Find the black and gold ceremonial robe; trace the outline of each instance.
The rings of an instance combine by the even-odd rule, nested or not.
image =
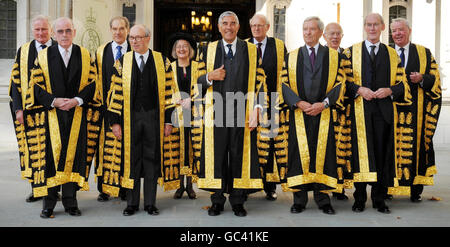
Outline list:
[[[97,177],[103,176],[103,160],[104,156],[105,136],[105,128],[109,128],[109,122],[106,117],[106,111],[109,104],[107,100],[109,89],[110,91],[111,78],[113,74],[114,66],[115,61],[114,54],[111,47],[112,42],[109,42],[102,45],[97,49],[96,54],[96,68],[98,72],[97,75],[97,86],[99,87],[97,91],[101,94],[100,97],[102,99],[102,103],[101,120],[102,120],[101,131],[98,140],[98,144],[96,148],[95,173]],[[129,43],[127,51],[132,50]]]
[[[276,97],[272,97],[272,93],[280,92],[283,78],[281,74],[283,70],[284,63],[287,52],[284,42],[279,39],[271,37],[267,37],[267,42],[263,57],[260,61],[261,65],[266,75],[266,82],[269,98],[269,109],[263,118],[268,120],[270,123],[270,136],[260,137],[268,133],[264,132],[260,132],[258,139],[258,145],[264,153],[269,153],[270,157],[261,156],[260,163],[264,166],[266,179],[267,182],[273,182],[280,183],[280,179],[279,172],[281,167],[286,167],[287,161],[287,142],[283,141],[283,136],[286,135],[289,127],[288,121],[283,121],[283,125],[281,125],[279,120],[281,115],[285,116],[287,109],[280,107],[282,100],[282,95],[276,94]],[[256,41],[251,37],[248,41],[252,43]],[[264,141],[268,137],[270,141]]]
[[[122,130],[122,139],[118,140],[113,133],[111,128],[106,128],[103,164],[103,192],[113,196],[117,196],[121,187],[127,189],[133,189],[134,185],[134,179],[140,179],[139,175],[140,171],[137,171],[131,163],[132,157],[134,152],[131,147],[131,121],[133,112],[132,109],[136,90],[136,86],[133,82],[134,75],[133,71],[138,68],[134,56],[134,52],[127,52],[114,66],[115,70],[111,80],[111,86],[108,96],[108,112],[112,113],[120,118]],[[168,59],[164,59],[161,53],[155,51],[151,51],[147,63],[153,60],[156,73],[157,83],[157,91],[158,119],[153,119],[148,121],[155,121],[159,127],[159,134],[157,142],[159,160],[157,162],[161,164],[161,173],[159,183],[163,187],[165,191],[179,188],[180,162],[180,139],[185,137],[180,135],[180,129],[174,127],[170,136],[164,137],[164,124],[168,117],[170,120],[170,112],[175,106],[173,99],[174,87],[173,75],[170,63]]]
[[[34,197],[46,196],[48,188],[71,182],[76,183],[83,190],[89,190],[88,177],[90,169],[89,165],[94,155],[93,148],[96,144],[89,139],[97,137],[99,132],[99,113],[100,100],[94,98],[96,87],[95,83],[96,71],[88,50],[74,44],[72,50],[72,54],[67,69],[64,64],[57,45],[55,45],[41,51],[32,72],[30,87],[28,88],[25,105],[25,127],[30,154],[30,161],[32,170],[33,188]],[[83,101],[83,105],[75,107],[68,111],[62,111],[51,106],[53,99],[62,97],[67,98],[80,97]]]
[[[318,116],[309,116],[299,108],[292,107],[284,118],[279,118],[283,121],[289,121],[288,141],[287,168],[281,170],[282,185],[283,191],[311,190],[330,191],[342,191],[342,184],[338,184],[335,132],[331,107],[324,109]],[[293,105],[299,100],[307,101],[311,104],[324,101],[328,97],[330,106],[342,109],[345,90],[345,75],[338,52],[327,47],[319,46],[316,64],[321,63],[320,82],[312,86],[309,92],[305,90],[306,84],[303,76],[306,72],[305,54],[308,54],[306,46],[289,52],[286,62],[286,73],[282,73],[288,78],[288,82],[284,82],[283,97],[286,104]],[[286,92],[286,88],[295,94],[295,100],[289,100],[290,96]]]
[[[15,111],[25,109],[25,99],[31,77],[31,72],[34,66],[34,63],[37,57],[38,53],[36,49],[35,40],[33,40],[23,45],[19,48],[15,58],[15,62],[12,69],[8,93],[11,98],[10,105],[13,120],[18,143],[20,163],[21,175],[22,179],[31,179],[32,173],[29,160],[29,152],[26,138],[24,125],[20,124],[16,119]],[[56,42],[52,40],[52,44],[56,44]]]
[[[368,54],[363,41],[348,48],[344,51],[346,62],[344,68],[347,75],[347,94],[350,99],[354,99],[350,107],[351,135],[351,168],[347,166],[344,172],[348,174],[351,181],[347,181],[349,186],[353,183],[360,182],[382,182],[384,187],[398,186],[398,177],[394,170],[399,161],[398,152],[398,146],[402,138],[398,129],[399,117],[397,109],[399,105],[407,105],[411,103],[410,99],[411,97],[410,90],[406,80],[404,69],[400,66],[401,61],[394,49],[383,44],[380,44],[377,56],[385,56],[377,60],[377,66],[383,71],[389,71],[376,76],[384,78],[377,78],[377,83],[385,83],[385,85],[372,85],[374,92],[377,88],[386,87],[390,87],[393,92],[392,96],[379,100],[377,104],[384,118],[392,122],[393,129],[392,132],[394,136],[390,138],[393,143],[395,151],[391,154],[385,154],[394,164],[384,171],[378,177],[383,177],[383,181],[377,181],[377,172],[373,142],[373,133],[366,130],[366,126],[372,125],[372,122],[366,118],[369,103],[361,96],[356,94],[357,89],[364,84],[363,78],[367,68],[363,63],[364,52]]]
[[[191,61],[190,68],[190,75],[189,82],[190,80],[189,90],[183,91],[179,86],[181,78],[178,78],[177,73],[177,62],[175,61],[171,63],[174,79],[174,87],[173,102],[178,102],[182,97],[181,92],[188,93],[190,94],[191,99],[195,97],[193,88],[194,88],[198,78],[200,71],[199,68],[200,63],[196,61]],[[193,174],[199,173],[193,165],[193,155],[192,142],[191,138],[188,139],[184,138],[180,138],[180,159],[180,175],[185,175],[192,176]],[[183,108],[181,105],[177,105],[174,111],[176,117],[175,122],[178,129],[179,127],[180,136],[186,137],[185,131],[187,131],[191,124],[192,118],[192,113],[190,119],[184,119],[186,115],[183,115]],[[188,166],[186,164],[186,159],[189,159]],[[197,180],[195,174],[194,176],[194,181]],[[189,126],[185,126],[185,123],[189,123]],[[204,74],[204,70],[200,72]],[[185,150],[187,146],[189,150]]]
[[[238,107],[245,107],[245,127],[228,127],[240,133],[236,135],[236,140],[229,144],[236,154],[236,160],[230,162],[235,169],[232,174],[224,174],[222,165],[226,165],[222,159],[214,153],[227,149],[227,140],[215,137],[225,128],[220,128],[215,120],[220,111],[215,111],[215,97],[220,94],[222,98],[226,97],[223,88],[229,86],[224,82],[214,82],[212,86],[203,89],[200,83],[196,84],[194,90],[193,123],[191,132],[192,136],[194,156],[194,165],[198,172],[197,188],[215,192],[223,189],[227,194],[232,189],[246,189],[250,192],[261,190],[263,186],[259,164],[259,156],[267,157],[268,153],[257,148],[257,133],[270,131],[261,126],[251,132],[248,126],[249,117],[257,102],[267,111],[267,95],[257,99],[260,92],[267,92],[265,82],[265,75],[263,69],[259,67],[257,59],[257,50],[256,45],[237,39],[236,52],[233,59],[233,63],[239,63],[237,71],[227,72],[227,77],[233,76],[233,83],[241,89],[238,93],[246,94],[245,102]],[[200,68],[204,70],[201,74],[208,73],[224,65],[224,52],[222,40],[210,43],[200,55]],[[235,104],[233,111],[237,112]]]
[[[410,185],[434,185],[433,175],[436,174],[435,156],[432,139],[435,133],[440,112],[442,100],[442,94],[440,78],[438,66],[430,50],[420,45],[410,43],[409,50],[408,62],[405,70],[412,97],[412,104],[408,106],[398,106],[398,112],[399,128],[396,133],[402,138],[398,141],[397,152],[398,161],[396,169],[399,187],[390,187],[387,193],[395,195],[411,195]],[[412,83],[409,78],[410,72],[418,72],[423,75],[423,83]]]

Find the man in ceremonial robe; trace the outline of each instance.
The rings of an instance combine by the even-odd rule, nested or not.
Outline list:
[[[71,42],[76,34],[72,20],[63,17],[56,20],[53,27],[58,44],[47,48],[40,52],[32,73],[32,82],[28,90],[25,104],[26,108],[25,117],[26,130],[29,137],[30,155],[33,171],[33,191],[35,196],[45,196],[41,218],[53,218],[53,210],[56,204],[58,186],[62,184],[62,202],[66,212],[73,216],[81,216],[76,197],[76,193],[79,189],[88,190],[88,176],[89,172],[88,159],[93,157],[88,155],[89,144],[88,139],[91,134],[88,126],[99,113],[91,107],[96,87],[95,83],[96,71],[88,50]]]
[[[344,171],[349,168],[351,153],[351,141],[349,121],[349,106],[350,100],[345,96],[344,101],[345,110],[335,109],[337,108],[332,109],[333,116],[335,124],[337,153],[336,152],[338,169]],[[323,36],[327,44],[325,45],[336,50],[337,50],[340,55],[344,50],[341,46],[341,42],[344,35],[343,30],[340,24],[335,22],[332,22],[328,24],[327,23]],[[346,196],[343,187],[342,193],[334,192],[332,193],[334,197],[338,200],[348,200],[348,197]],[[346,179],[343,172],[338,172],[338,178],[339,182],[347,186]]]
[[[314,199],[322,211],[326,214],[335,214],[334,210],[327,192],[338,188],[337,177],[336,150],[335,135],[330,107],[342,107],[342,103],[344,92],[345,75],[340,64],[340,56],[336,50],[320,45],[319,40],[323,32],[324,26],[319,17],[307,17],[303,24],[303,36],[306,45],[289,53],[286,60],[287,72],[283,73],[288,77],[289,82],[283,84],[282,92],[284,101],[291,109],[289,115],[289,125],[287,182],[286,186],[294,191],[294,203],[291,208],[291,213],[300,213],[305,209],[308,199],[308,191],[314,191]]]
[[[98,90],[102,93],[102,113],[106,112],[109,103],[107,99],[115,62],[121,58],[123,54],[131,51],[131,45],[128,43],[127,38],[129,32],[130,26],[128,19],[125,17],[120,16],[110,19],[110,29],[112,36],[112,41],[109,42],[102,45],[97,49],[96,56],[96,63],[98,79],[97,84],[102,87]],[[103,151],[105,144],[105,136],[106,132],[105,129],[110,127],[107,117],[103,113],[103,120],[99,143],[96,153],[96,161],[95,170],[97,178],[97,188],[99,192],[97,201],[109,201],[109,194],[103,192],[103,176],[104,160]],[[121,200],[126,200],[126,192],[123,188],[118,195],[123,199]]]
[[[385,27],[383,19],[379,14],[373,13],[364,18],[364,29],[368,38],[363,42],[354,45],[343,52],[347,60],[345,69],[347,74],[347,94],[349,98],[354,99],[351,107],[352,143],[352,170],[355,189],[354,195],[355,201],[352,207],[353,212],[360,212],[364,211],[367,198],[366,187],[369,182],[372,186],[371,191],[372,206],[380,212],[385,213],[391,213],[384,200],[388,187],[398,186],[395,171],[396,158],[397,118],[397,104],[410,104],[410,95],[403,68],[401,67],[400,60],[395,50],[380,42],[381,33]]]
[[[39,14],[31,21],[34,40],[26,43],[19,48],[16,57],[15,62],[13,66],[9,90],[9,95],[11,98],[10,105],[19,146],[21,177],[24,179],[32,179],[31,174],[31,167],[29,161],[29,152],[25,134],[23,113],[26,94],[31,76],[31,70],[33,69],[35,61],[39,52],[47,47],[54,45],[57,42],[51,39],[52,29],[48,18]],[[34,197],[32,191],[26,199],[27,202],[33,202],[42,199],[42,197]]]
[[[335,22],[330,22],[332,23],[327,24],[325,28],[323,36],[326,42],[326,46],[327,46],[336,50],[341,54],[344,50],[341,46],[341,42],[344,35],[343,30],[340,24]]]
[[[264,173],[263,176],[264,190],[266,194],[266,199],[272,201],[277,200],[276,188],[276,184],[280,182],[278,171],[279,171],[277,164],[274,159],[276,154],[278,159],[285,157],[281,152],[287,148],[287,145],[282,146],[283,143],[277,142],[277,136],[284,133],[276,120],[279,119],[279,113],[274,110],[278,110],[275,106],[278,99],[276,98],[277,88],[281,86],[281,73],[285,57],[287,51],[283,41],[279,39],[267,36],[267,33],[271,25],[265,15],[259,14],[255,14],[250,20],[250,25],[253,37],[248,40],[257,46],[258,59],[266,75],[266,83],[268,91],[270,109],[267,116],[270,120],[272,132],[270,133],[269,142],[259,141],[268,146],[264,151],[268,152],[267,163],[263,164]],[[265,162],[265,159],[260,160]]]
[[[206,66],[206,74],[199,77],[196,89],[200,96],[194,99],[193,113],[194,119],[192,129],[194,153],[194,165],[199,166],[198,183],[198,188],[213,192],[211,196],[212,205],[208,211],[209,216],[217,216],[223,211],[226,198],[223,193],[230,193],[229,200],[235,215],[242,217],[248,215],[243,206],[247,193],[260,191],[263,187],[260,170],[258,166],[257,133],[256,129],[261,108],[267,107],[267,100],[264,96],[258,97],[259,93],[265,91],[265,77],[264,72],[257,64],[257,48],[254,44],[248,43],[236,37],[239,29],[239,20],[235,13],[227,11],[220,15],[218,26],[223,39],[215,42],[211,42],[201,56],[201,60]]]
[[[130,216],[139,210],[140,198],[141,178],[144,178],[144,210],[151,215],[159,215],[159,210],[156,205],[157,182],[162,172],[163,185],[175,188],[179,185],[179,161],[174,158],[179,154],[179,146],[174,145],[173,149],[178,148],[175,152],[163,150],[163,145],[167,138],[174,139],[174,143],[182,137],[178,134],[173,137],[169,136],[172,131],[171,115],[175,105],[172,101],[173,87],[173,76],[169,60],[160,53],[149,49],[150,35],[149,28],[139,24],[132,27],[130,31],[129,40],[133,51],[127,53],[115,64],[109,95],[110,100],[108,108],[108,114],[111,128],[107,131],[104,152],[104,160],[109,162],[108,169],[104,169],[103,190],[117,197],[120,187],[127,189],[127,206],[123,212],[123,216]]]
[[[412,97],[412,104],[408,106],[401,106],[398,108],[400,124],[403,128],[399,134],[403,136],[412,138],[402,138],[401,142],[398,147],[399,156],[400,158],[396,168],[398,175],[399,183],[399,187],[395,188],[389,188],[389,194],[398,195],[409,195],[412,202],[420,202],[424,185],[434,185],[433,176],[436,172],[435,156],[432,139],[436,129],[442,101],[442,92],[438,65],[435,60],[429,49],[417,44],[410,42],[410,36],[412,31],[407,20],[402,18],[393,20],[390,26],[392,31],[392,37],[395,43],[395,48],[401,60],[402,66],[405,70]]]

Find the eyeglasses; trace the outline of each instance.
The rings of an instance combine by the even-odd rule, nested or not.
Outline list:
[[[129,36],[129,41],[134,41],[139,42],[145,38],[149,36],[134,36],[136,37],[132,36]]]
[[[69,35],[72,34],[72,29],[64,29],[66,30],[61,29],[59,30],[57,30],[56,33],[60,35],[63,35],[65,33]]]
[[[257,24],[253,24],[249,26],[252,28],[262,28],[266,26],[266,25]]]

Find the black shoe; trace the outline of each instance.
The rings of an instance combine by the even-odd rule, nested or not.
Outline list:
[[[305,206],[298,204],[293,204],[291,207],[290,211],[291,213],[295,213],[295,214],[303,212],[305,210]]]
[[[100,193],[97,198],[97,201],[101,202],[105,202],[109,200],[110,198],[110,196],[108,194],[104,193]]]
[[[182,198],[182,196],[185,190],[184,188],[178,188],[173,197],[174,199],[178,199]]]
[[[192,187],[190,189],[189,186],[186,190],[186,191],[188,195],[189,199],[196,199],[196,194]]]
[[[384,213],[386,214],[390,214],[390,211],[388,207],[384,202],[383,200],[383,202],[373,203],[373,208],[376,208],[378,212]]]
[[[40,217],[43,218],[54,218],[53,211],[52,209],[45,209],[41,211]]]
[[[137,206],[127,206],[125,210],[124,209],[123,214],[124,216],[128,216],[135,215],[133,214],[139,210]]]
[[[352,211],[359,213],[359,212],[363,212],[365,209],[365,203],[359,202],[355,202],[352,207]]]
[[[267,193],[265,198],[270,201],[274,201],[277,200],[277,196],[276,192],[272,191]]]
[[[320,209],[324,212],[323,213],[331,215],[334,215],[335,213],[335,211],[331,205],[332,204],[327,204],[321,207],[318,208]]]
[[[31,202],[35,202],[40,200],[44,197],[35,197],[34,198],[33,193],[29,193],[31,194],[26,198],[26,202],[31,203]]]
[[[215,216],[220,215],[220,212],[224,210],[224,206],[223,205],[214,203],[208,210],[208,215],[211,216]]]
[[[247,214],[246,210],[244,209],[243,204],[237,204],[232,207],[232,211],[233,210],[235,215],[239,217],[245,217]]]
[[[69,215],[74,216],[81,216],[81,212],[78,207],[72,207],[70,208],[65,208],[65,212],[69,213]]]
[[[157,208],[153,205],[148,205],[150,206],[145,206],[144,209],[148,214],[153,215],[159,215],[159,211],[158,208]]]
[[[419,203],[423,200],[422,199],[420,195],[415,195],[417,196],[411,196],[410,201],[411,199],[411,202],[415,203]]]

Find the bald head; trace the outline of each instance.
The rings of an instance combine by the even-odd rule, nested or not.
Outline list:
[[[129,40],[132,48],[135,52],[142,54],[147,53],[145,52],[149,49],[150,35],[150,31],[145,25],[139,24],[135,24],[130,30]]]
[[[368,15],[367,15],[364,20],[364,29],[366,33],[367,36],[367,40],[374,44],[379,42],[380,41],[381,33],[385,30],[385,26],[384,21],[381,15],[377,13],[372,13]]]
[[[328,46],[336,50],[340,47],[341,41],[343,36],[343,32],[342,27],[337,23],[333,22],[328,24],[325,28],[325,30],[323,36],[326,41]]]
[[[53,29],[55,32],[55,38],[59,45],[64,48],[66,49],[70,47],[72,45],[74,37],[75,37],[76,33],[72,20],[66,17],[63,17],[56,19],[53,25]]]

